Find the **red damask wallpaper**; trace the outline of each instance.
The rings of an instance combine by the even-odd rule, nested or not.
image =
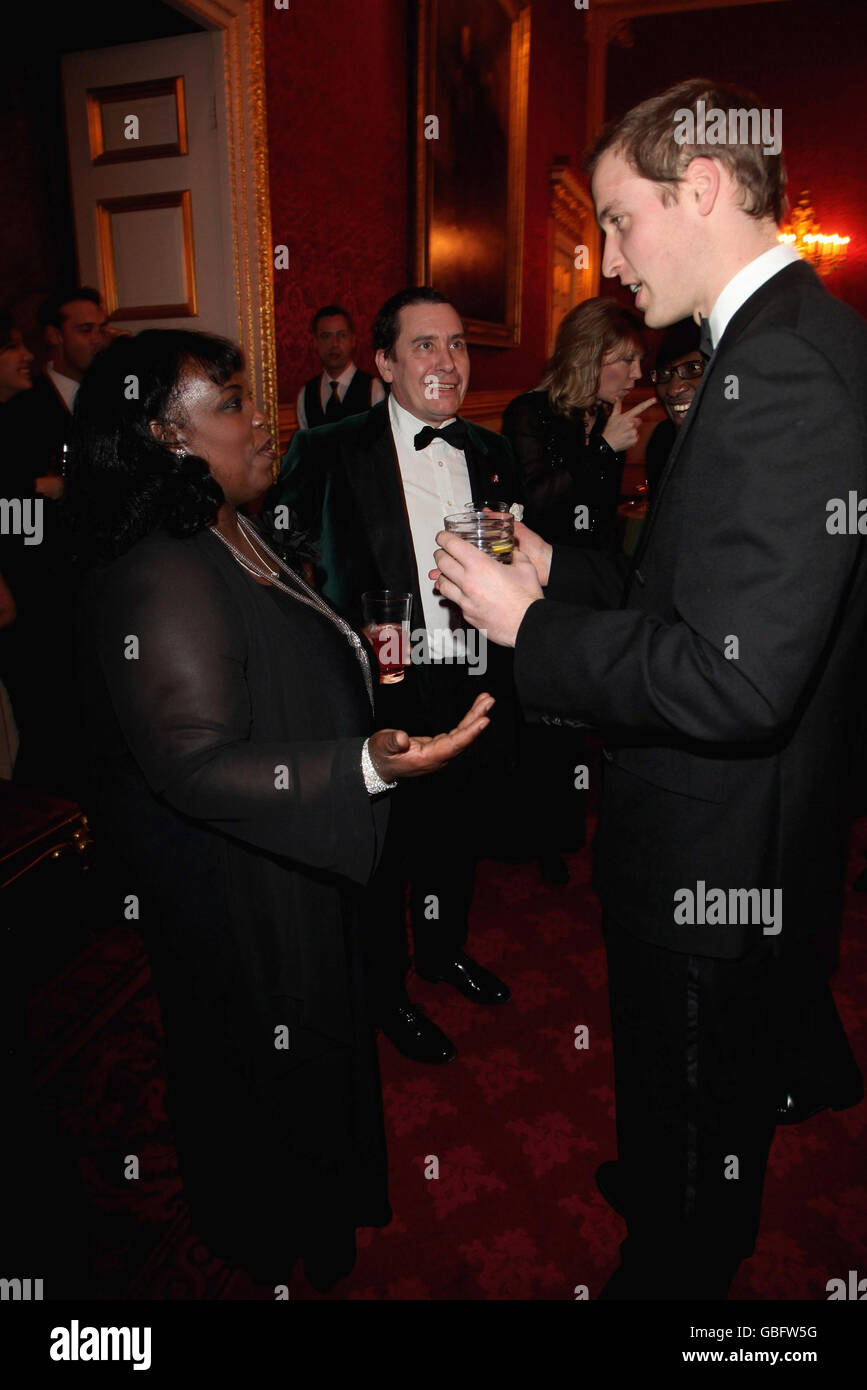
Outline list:
[[[415,63],[411,33],[414,4],[398,0],[380,0],[360,6],[347,0],[330,0],[326,8],[305,4],[281,11],[266,6],[266,65],[274,241],[289,247],[289,269],[274,271],[280,401],[293,400],[301,383],[319,368],[309,349],[308,322],[315,307],[332,299],[344,302],[357,319],[360,364],[371,369],[370,324],[381,301],[412,280],[414,259],[411,217]],[[514,387],[516,392],[536,383],[545,348],[548,168],[555,156],[567,155],[576,167],[584,141],[585,15],[569,6],[547,0],[532,7],[522,344],[517,350],[474,348],[472,388]]]
[[[415,58],[412,26],[416,0],[330,0],[326,7],[306,0],[285,10],[265,6],[273,240],[289,249],[289,268],[274,271],[280,401],[293,401],[299,385],[319,368],[309,349],[308,321],[316,306],[333,299],[344,301],[357,320],[360,364],[371,369],[370,326],[378,305],[413,276],[412,217]],[[673,81],[704,72],[754,87],[766,105],[783,108],[783,135],[793,196],[809,187],[823,229],[852,235],[849,263],[827,281],[832,292],[867,313],[867,187],[864,182],[858,105],[867,75],[863,48],[852,42],[861,8],[860,0],[842,0],[817,23],[814,0],[784,2],[638,17],[608,50],[607,113],[612,116]],[[566,156],[577,173],[586,139],[587,14],[563,0],[532,0],[521,346],[515,349],[473,348],[471,388],[524,390],[536,383],[545,352],[548,203],[548,170],[553,160]],[[625,295],[614,282],[602,282],[602,294]]]
[[[763,106],[782,109],[782,140],[789,178],[789,195],[794,204],[802,190],[809,189],[822,232],[852,236],[847,264],[825,280],[829,291],[867,315],[867,185],[864,178],[862,93],[867,82],[867,58],[863,41],[864,8],[861,0],[843,0],[819,12],[812,0],[790,1],[684,14],[646,16],[631,23],[631,47],[611,47],[608,69],[608,117],[617,117],[638,101],[684,77],[702,75],[752,88]]]
[[[358,364],[373,370],[369,346],[371,321],[382,300],[404,284],[408,275],[410,198],[406,132],[409,109],[407,7],[401,0],[379,0],[361,5],[341,0],[318,6],[306,1],[285,11],[265,6],[265,29],[273,237],[289,249],[289,268],[274,271],[279,390],[281,402],[293,399],[301,383],[321,367],[310,351],[308,327],[311,314],[321,304],[338,300],[354,315],[359,338]]]

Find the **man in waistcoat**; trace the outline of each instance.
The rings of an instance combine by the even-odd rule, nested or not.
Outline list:
[[[352,360],[356,341],[352,319],[348,312],[340,306],[331,304],[318,308],[311,322],[312,345],[323,366],[322,373],[310,379],[300,391],[297,400],[297,416],[300,429],[313,428],[364,412],[384,398],[384,389],[381,382],[357,367]]]

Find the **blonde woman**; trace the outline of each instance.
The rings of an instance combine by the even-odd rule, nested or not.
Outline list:
[[[638,439],[638,417],[648,402],[623,413],[622,401],[641,374],[640,362],[644,351],[641,318],[611,299],[590,298],[568,312],[558,330],[554,353],[545,367],[538,387],[513,399],[504,413],[502,431],[509,439],[522,474],[527,524],[552,542],[602,549],[618,547],[616,518],[625,450]],[[525,848],[536,858],[541,875],[550,884],[565,884],[570,874],[562,854],[576,851],[585,844],[586,792],[575,789],[573,769],[584,761],[584,735],[578,730],[525,723],[521,735],[520,774],[525,804],[534,809],[525,826]]]
[[[611,299],[590,298],[569,311],[560,325],[553,354],[545,366],[539,387],[515,398],[504,412],[502,432],[510,441],[523,476],[527,523],[551,542],[611,549],[618,545],[615,521],[625,451],[637,441],[640,414],[651,403],[651,399],[623,412],[622,401],[641,375],[641,359],[645,350],[640,317]]]

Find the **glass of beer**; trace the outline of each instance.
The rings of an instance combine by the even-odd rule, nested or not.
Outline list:
[[[445,529],[459,536],[503,563],[510,564],[514,545],[514,517],[507,511],[486,511],[475,508],[468,508],[461,512],[444,517]]]
[[[378,659],[380,684],[393,684],[402,681],[405,675],[405,667],[410,662],[410,619],[412,600],[412,593],[386,589],[369,591],[362,594],[362,608],[366,633],[376,653]]]

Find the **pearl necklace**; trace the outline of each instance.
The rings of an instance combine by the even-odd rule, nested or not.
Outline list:
[[[267,581],[297,601],[316,610],[339,629],[352,648],[361,668],[371,708],[374,709],[374,694],[370,668],[362,640],[352,627],[343,619],[296,573],[292,570],[266,544],[245,517],[238,515],[238,521],[253,552],[262,563],[262,568],[252,562],[214,525],[210,529],[230,551],[238,563],[249,573]],[[273,569],[268,565],[258,548],[252,543],[252,536],[256,536],[259,544],[279,568]],[[281,570],[302,592],[291,588],[277,577]]]

